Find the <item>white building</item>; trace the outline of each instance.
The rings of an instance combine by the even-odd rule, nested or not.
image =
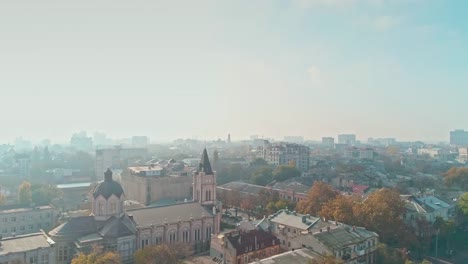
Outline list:
[[[354,134],[342,134],[338,135],[338,142],[339,144],[354,145],[356,144],[356,135]]]
[[[462,147],[458,148],[458,156],[457,161],[461,163],[467,163],[468,161],[468,147]]]
[[[3,238],[3,240],[0,235],[0,263],[26,263],[49,264],[55,264],[55,242],[44,233],[40,232],[41,233],[36,233],[12,237]]]
[[[292,163],[295,163],[296,168],[303,172],[307,172],[309,169],[309,159],[310,151],[309,147],[302,145],[291,143],[282,142],[280,143],[271,143],[265,139],[263,146],[258,147],[258,156],[264,159],[270,164],[278,166],[281,165],[288,165]]]
[[[0,207],[0,234],[4,237],[15,235],[19,235],[39,232],[42,229],[48,231],[55,227],[57,213],[55,209],[50,206],[24,207],[16,205],[6,205]]]
[[[125,162],[129,159],[134,158],[140,158],[144,159],[147,155],[147,148],[123,148],[118,146],[113,148],[101,149],[96,150],[95,165],[95,175],[98,180],[102,180],[102,176],[108,168],[115,169],[122,169],[127,167],[129,165]]]

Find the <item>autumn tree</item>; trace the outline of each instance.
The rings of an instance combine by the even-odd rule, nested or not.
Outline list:
[[[184,256],[188,254],[188,247],[184,245],[180,244],[172,245],[160,244],[162,245],[149,246],[142,249],[138,251],[134,254],[135,264],[174,264],[183,263],[181,260]]]
[[[284,181],[293,178],[301,176],[301,172],[295,167],[287,165],[279,165],[273,172],[273,179],[277,181]]]
[[[310,189],[307,195],[307,198],[298,202],[296,209],[299,212],[305,214],[317,215],[325,204],[329,201],[336,198],[339,193],[329,185],[321,181],[316,181]]]
[[[329,201],[324,204],[319,212],[319,216],[329,219],[341,222],[348,224],[354,224],[354,211],[353,213],[354,200],[352,197],[348,197],[343,195],[339,195],[334,199]]]
[[[404,225],[402,220],[402,216],[405,211],[404,203],[401,199],[398,192],[393,189],[381,189],[373,193],[362,203],[356,203],[353,208],[353,210],[357,224],[366,228],[379,234],[382,242],[393,244],[400,240],[399,235]]]
[[[247,212],[248,217],[250,220],[250,217],[254,211],[256,207],[256,200],[254,196],[252,195],[248,195],[241,200],[240,204],[240,208],[241,208],[246,212]]]
[[[449,186],[457,186],[466,191],[468,191],[468,167],[458,168],[452,167],[454,168],[449,169],[444,175],[444,180],[446,185]]]
[[[23,181],[21,185],[19,187],[18,195],[19,203],[25,205],[30,204],[32,201],[31,185],[29,182],[25,181]]]
[[[72,260],[71,264],[120,264],[121,260],[119,254],[115,252],[110,251],[104,252],[101,247],[95,246],[90,254],[87,254],[81,253]]]
[[[4,195],[0,193],[0,205],[4,205],[6,203],[6,199]]]

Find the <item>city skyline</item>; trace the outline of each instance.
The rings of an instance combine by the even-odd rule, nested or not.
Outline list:
[[[252,1],[135,1],[130,4],[124,1],[59,1],[17,1],[0,4],[0,57],[1,116],[4,123],[0,132],[0,142],[13,142],[19,135],[36,141],[46,138],[67,143],[72,133],[83,130],[107,132],[113,139],[145,134],[155,141],[165,141],[181,138],[223,139],[231,132],[234,141],[256,134],[276,138],[291,135],[298,135],[317,140],[324,136],[336,136],[342,133],[355,133],[359,139],[393,137],[401,140],[448,141],[449,132],[457,128],[468,129],[468,123],[459,110],[468,94],[464,82],[468,73],[467,34],[468,24],[463,12],[468,6],[464,1],[420,0],[361,0],[339,1],[334,0]]]

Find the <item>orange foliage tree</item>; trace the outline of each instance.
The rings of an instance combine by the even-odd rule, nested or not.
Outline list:
[[[306,214],[317,215],[325,204],[329,201],[335,199],[339,193],[329,185],[325,183],[320,181],[316,181],[310,189],[307,195],[307,198],[299,202],[296,207],[296,210],[301,213]]]
[[[324,204],[319,212],[319,216],[320,216],[326,219],[330,219],[348,224],[355,224],[353,208],[355,199],[352,197],[342,195],[338,195],[335,199],[329,201]]]

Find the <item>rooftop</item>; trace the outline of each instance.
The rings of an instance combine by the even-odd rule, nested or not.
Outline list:
[[[20,236],[4,238],[1,241],[2,245],[0,247],[0,256],[2,256],[13,253],[25,252],[35,250],[41,248],[48,248],[52,246],[55,242],[42,233],[34,233]]]
[[[420,198],[415,198],[416,201],[422,206],[434,211],[437,210],[449,208],[452,208],[453,206],[442,200],[434,196],[428,196]]]
[[[250,264],[288,264],[292,263],[299,264],[308,264],[313,259],[321,259],[321,257],[316,253],[308,249],[300,249],[298,250],[290,251],[270,257],[268,258],[253,262]]]
[[[0,206],[0,214],[4,214],[15,213],[25,212],[37,210],[51,210],[54,208],[50,206],[27,206],[15,204],[13,205],[6,205]]]
[[[351,228],[350,226],[341,226],[327,231],[315,233],[312,235],[316,238],[326,246],[330,248],[337,248],[335,249],[341,248],[344,246],[352,244],[359,243],[373,237],[379,237],[376,233],[369,231],[364,228],[359,227],[355,228]]]
[[[316,223],[321,219],[314,217],[313,217],[309,215],[305,215],[299,214],[295,212],[291,212],[285,209],[283,209],[274,214],[269,217],[269,221],[275,223],[280,224],[286,226],[297,228],[303,230],[307,230],[311,228]]]
[[[62,184],[58,184],[57,187],[59,189],[66,189],[73,188],[90,187],[91,185],[90,181],[85,183],[76,183]]]
[[[194,202],[190,202],[188,203],[182,203],[173,205],[154,207],[149,207],[137,209],[127,210],[128,215],[132,215],[134,220],[138,226],[149,226],[153,224],[158,225],[162,224],[166,222],[171,223],[182,221],[188,221],[192,219],[199,219],[203,217],[213,217],[213,213],[198,203]]]
[[[260,229],[261,230],[252,230],[245,232],[233,231],[224,235],[227,240],[236,250],[237,255],[241,255],[249,252],[274,246],[275,245],[280,245],[280,240],[271,234]]]

